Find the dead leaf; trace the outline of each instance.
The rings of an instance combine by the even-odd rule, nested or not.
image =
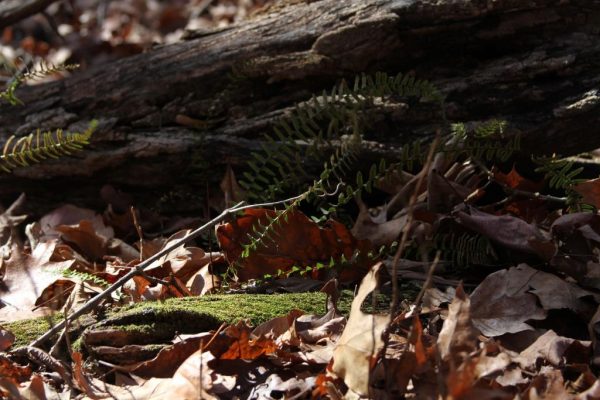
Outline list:
[[[252,336],[259,337],[264,337],[272,339],[276,339],[286,332],[292,327],[294,323],[297,318],[305,313],[301,311],[295,309],[290,311],[287,315],[279,317],[274,318],[261,324],[255,328],[252,332]]]
[[[540,241],[548,241],[538,229],[532,225],[518,218],[507,215],[498,216],[482,212],[472,207],[468,207],[468,213],[463,211],[458,211],[455,215],[458,222],[464,226],[472,230],[509,249],[537,255],[537,249],[531,246],[529,242],[530,239],[536,239]]]
[[[579,183],[573,186],[573,190],[574,190],[582,196],[582,201],[585,203],[590,204],[597,208],[600,208],[600,178],[596,178]]]
[[[5,351],[9,348],[11,347],[15,340],[15,337],[13,333],[6,329],[0,326],[0,352],[4,352]]]
[[[473,192],[474,188],[469,188],[447,179],[436,170],[431,170],[427,176],[427,203],[429,211],[441,213],[444,212],[450,212],[454,207],[456,205],[461,203]]]
[[[279,375],[275,374],[269,375],[264,383],[253,388],[248,398],[255,399],[269,399],[282,397],[287,399],[292,398],[296,399],[301,398],[308,398],[312,391],[312,390],[316,383],[316,377],[309,376],[303,377],[293,377],[284,381]]]
[[[545,365],[541,370],[539,374],[533,378],[528,388],[523,393],[521,398],[529,400],[546,399],[568,399],[571,397],[565,387],[565,383],[561,371]]]
[[[385,210],[381,210],[379,215],[383,217],[384,221],[379,221],[372,217],[371,212],[361,200],[359,203],[359,213],[353,226],[351,232],[358,240],[370,240],[376,249],[384,245],[389,246],[397,239],[405,227],[408,219],[407,214],[396,216],[390,220],[385,220],[386,216]]]
[[[11,320],[24,319],[47,314],[48,309],[42,309],[36,312],[32,311],[38,298],[44,289],[61,277],[60,271],[70,268],[74,262],[73,260],[57,262],[51,261],[57,241],[40,242],[31,255],[23,254],[14,248],[10,259],[6,261],[6,273],[3,280],[4,287],[0,293],[2,301],[6,306],[0,310],[0,320]]]
[[[29,365],[24,367],[17,364],[9,359],[6,354],[0,354],[0,377],[4,378],[13,383],[14,384],[18,384],[27,380],[30,379],[32,373],[32,369]]]
[[[245,192],[239,185],[230,164],[227,164],[226,171],[224,176],[220,184],[220,187],[224,195],[224,201],[225,207],[229,207],[245,199]]]
[[[236,325],[229,326],[223,333],[234,339],[230,346],[224,353],[219,356],[219,360],[229,360],[233,359],[252,360],[267,354],[274,353],[277,347],[272,339],[260,337],[253,339],[250,337],[252,330],[242,322],[241,322]]]
[[[471,315],[474,314],[475,307],[470,305],[475,301],[469,299],[460,285],[456,290],[455,296],[449,307],[449,311],[448,316],[445,320],[437,340],[438,347],[442,360],[447,360],[450,358],[464,357],[464,353],[468,354],[477,348],[477,338],[478,332],[475,328]]]
[[[16,228],[19,225],[27,219],[27,215],[19,214],[25,202],[25,194],[21,194],[13,203],[13,204],[4,211],[0,216],[0,246],[6,244],[11,237],[13,232]]]
[[[96,216],[96,212],[90,209],[86,209],[67,204],[52,211],[41,218],[39,222],[41,227],[42,233],[47,236],[57,236],[58,234],[54,228],[60,225],[76,225],[83,220],[95,221]]]
[[[193,296],[201,296],[212,292],[220,286],[221,279],[220,276],[211,273],[211,268],[210,264],[207,264],[199,269],[188,281],[186,286],[189,288],[190,292]]]
[[[171,345],[163,348],[159,352],[153,359],[144,362],[135,367],[131,372],[139,376],[148,378],[151,377],[163,378],[172,377],[176,371],[185,360],[199,349],[202,343],[208,343],[214,334],[206,332],[193,335],[186,335],[186,337],[176,341]]]
[[[277,275],[278,270],[288,271],[294,266],[302,267],[313,266],[320,262],[327,266],[331,259],[339,260],[343,257],[353,261],[351,266],[345,267],[340,271],[340,281],[352,281],[362,277],[369,262],[368,255],[373,248],[369,240],[356,240],[344,225],[335,221],[329,221],[327,227],[321,228],[299,211],[294,210],[289,213],[285,221],[274,228],[270,235],[271,239],[264,238],[248,257],[242,258],[243,245],[249,243],[248,235],[257,224],[268,225],[268,218],[276,218],[277,212],[264,209],[249,209],[244,211],[244,215],[229,223],[219,225],[216,230],[219,243],[225,254],[226,259],[231,263],[242,263],[237,273],[241,281],[256,278],[263,278],[265,274]],[[353,255],[358,252],[357,260],[353,260]]]
[[[361,306],[368,294],[372,292],[378,285],[378,279],[383,263],[376,263],[363,279],[357,294],[352,303],[350,314],[345,328],[338,342],[338,347],[334,350],[333,361],[331,371],[345,382],[348,387],[360,395],[365,396],[369,395],[369,381],[372,359],[383,346],[383,340],[381,336],[384,330],[389,325],[390,315],[382,315],[366,314],[361,311]]]
[[[586,351],[591,349],[591,342],[584,342],[569,338],[558,336],[553,330],[549,330],[545,334],[541,336],[530,346],[526,349],[514,360],[524,369],[534,370],[539,358],[546,364],[548,363],[556,367],[558,367],[567,362],[565,355],[572,348],[576,348],[575,352],[579,353],[585,359],[590,359],[585,355]]]
[[[492,169],[494,180],[512,189],[517,189],[533,193],[540,191],[543,187],[544,183],[543,182],[534,182],[523,177],[518,173],[516,169],[514,163],[510,172],[507,174],[502,173],[499,169],[495,168]]]
[[[103,256],[107,254],[108,240],[114,237],[114,231],[109,227],[104,226],[101,217],[97,216],[95,220],[81,220],[78,224],[72,225],[59,225],[54,228],[56,231],[61,233],[61,237],[67,242],[73,245],[92,261],[96,261],[101,260]]]
[[[533,328],[524,321],[544,319],[546,315],[545,310],[537,304],[537,299],[534,294],[528,293],[529,287],[528,283],[537,272],[531,268],[515,267],[508,270],[498,271],[487,276],[481,284],[471,293],[471,315],[474,326],[484,335],[490,337],[498,336],[508,333],[514,333]]]

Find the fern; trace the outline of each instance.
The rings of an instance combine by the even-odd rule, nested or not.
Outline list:
[[[255,224],[238,262],[234,263],[239,267],[243,259],[250,256],[252,252],[275,243],[290,214],[304,201],[310,201],[323,211],[323,217],[312,219],[321,222],[354,198],[362,195],[363,191],[370,192],[374,184],[394,171],[406,169],[411,170],[424,162],[428,150],[419,139],[404,146],[399,156],[399,161],[388,166],[383,159],[368,170],[368,175],[358,170],[353,180],[347,177],[355,170],[362,146],[362,135],[369,124],[365,116],[370,107],[375,107],[375,100],[391,96],[413,97],[439,105],[445,125],[444,96],[428,81],[417,80],[411,75],[390,76],[378,72],[373,78],[364,74],[356,77],[352,89],[343,81],[333,89],[296,106],[274,125],[273,134],[265,135],[266,143],[262,152],[252,154],[252,160],[241,184],[251,195],[273,198],[286,189],[285,184],[298,185],[311,178],[305,167],[308,159],[322,159],[325,152],[333,153],[325,164],[318,180],[314,180],[307,190],[297,197],[282,210],[274,212]],[[516,136],[507,141],[504,137],[506,122],[499,120],[492,120],[468,127],[464,124],[452,124],[446,138],[436,151],[448,153],[449,157],[474,157],[487,160],[506,159],[520,148],[520,138]],[[460,249],[479,251],[481,246],[490,246],[479,239],[459,238],[454,245]],[[460,264],[481,261],[467,257],[464,251],[453,259]],[[317,267],[299,266],[287,273],[306,273]],[[384,248],[379,253],[368,255],[373,259],[383,256],[389,251]],[[322,205],[323,200],[336,194],[336,201]],[[346,260],[332,261],[330,266],[343,265]],[[490,250],[486,247],[487,257]]]
[[[62,156],[69,155],[81,150],[83,146],[89,144],[89,141],[97,125],[97,121],[93,120],[90,124],[87,130],[81,133],[64,133],[59,129],[54,132],[41,132],[40,130],[27,136],[19,138],[12,136],[8,139],[3,148],[2,155],[0,155],[0,169],[6,172],[10,172],[17,167],[25,167],[34,163],[38,163],[50,158],[58,158]]]
[[[505,140],[504,136],[507,124],[504,120],[493,119],[476,125],[469,130],[464,123],[459,123],[451,124],[451,137],[456,138],[450,144],[442,145],[439,151],[447,153],[453,158],[457,158],[463,156],[466,158],[472,158],[488,162],[496,160],[504,162],[508,160],[512,155],[520,150],[520,135],[514,135],[510,140]]]
[[[85,131],[81,133],[65,133],[61,130],[43,132],[38,129],[36,133],[18,138],[13,135],[5,142],[0,159],[0,170],[9,173],[16,168],[29,166],[32,164],[39,163],[47,159],[55,159],[81,150],[83,146],[87,145],[97,125],[97,121],[93,120]],[[79,65],[69,64],[55,65],[42,61],[33,69],[28,69],[24,72],[16,72],[4,90],[0,92],[0,100],[4,100],[14,106],[23,103],[16,97],[15,92],[18,87],[28,81],[41,79],[58,72],[75,69]]]
[[[574,161],[566,159],[554,155],[551,157],[534,157],[533,161],[540,166],[535,169],[536,172],[545,174],[545,179],[548,179],[548,184],[551,189],[568,189],[576,184],[585,181],[576,177],[583,172],[583,167],[574,168]]]
[[[79,66],[75,64],[63,64],[55,65],[41,60],[36,67],[30,70],[28,69],[24,72],[17,72],[11,79],[4,90],[0,92],[0,99],[5,101],[14,106],[24,104],[16,95],[15,90],[27,82],[30,81],[38,80],[57,73],[72,70],[78,68]]]
[[[72,270],[68,269],[64,269],[60,271],[61,275],[66,278],[76,278],[82,280],[80,281],[89,282],[104,287],[109,287],[110,283],[104,279],[97,276],[93,274],[85,272]]]
[[[443,258],[451,262],[454,267],[460,269],[468,268],[474,265],[497,265],[499,261],[499,257],[489,239],[481,235],[469,233],[457,234],[452,233],[442,234],[441,233],[434,236],[432,244],[434,250],[441,250]]]
[[[296,106],[275,124],[272,134],[266,134],[262,152],[253,152],[249,166],[252,171],[244,174],[244,179],[240,183],[253,197],[267,197],[273,199],[288,187],[297,186],[311,177],[305,168],[308,160],[318,160],[323,158],[323,154],[332,151],[344,136],[359,137],[363,132],[366,123],[365,112],[369,107],[373,107],[376,99],[393,96],[415,97],[421,100],[443,104],[443,97],[432,84],[424,80],[418,80],[412,75],[402,75],[390,76],[384,73],[378,73],[373,77],[364,74],[356,77],[352,88],[344,81],[332,88],[330,92],[324,91],[321,96],[314,96],[309,100]]]

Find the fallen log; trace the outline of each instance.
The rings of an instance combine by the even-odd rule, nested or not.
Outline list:
[[[571,154],[600,147],[600,72],[600,45],[597,39],[600,2],[579,0],[494,1],[464,0],[425,1],[417,0],[324,0],[316,1],[288,1],[242,23],[221,30],[188,32],[187,38],[179,43],[156,47],[144,53],[75,73],[64,80],[22,89],[18,94],[25,106],[0,108],[0,133],[4,139],[13,133],[26,134],[37,128],[81,130],[94,118],[100,122],[92,147],[75,158],[40,165],[0,177],[0,200],[11,198],[23,190],[46,207],[66,199],[94,206],[101,206],[97,190],[108,182],[151,202],[179,186],[191,192],[203,192],[221,179],[219,171],[229,164],[240,170],[252,150],[259,148],[261,135],[294,104],[361,72],[415,72],[418,77],[431,80],[446,96],[447,118],[452,122],[473,122],[495,118],[506,119],[512,132],[522,134],[524,152]],[[365,135],[366,139],[385,144],[383,149],[373,145],[367,157],[394,157],[394,149],[411,140],[432,137],[438,122],[430,114],[410,107],[403,112],[390,114]],[[200,164],[204,176],[193,178],[188,173]],[[243,78],[239,83],[231,75],[241,71]]]

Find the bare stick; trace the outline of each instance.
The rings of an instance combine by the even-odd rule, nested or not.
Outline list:
[[[47,332],[32,342],[30,346],[37,347],[56,334],[64,328],[66,324],[89,312],[97,306],[102,300],[107,298],[114,292],[125,284],[130,279],[141,272],[163,256],[167,254],[188,242],[198,237],[204,231],[222,220],[229,215],[249,208],[266,207],[290,202],[298,199],[301,195],[284,200],[268,203],[255,204],[243,206],[243,201],[232,207],[225,210],[216,217],[190,233],[186,236],[160,251],[139,264],[133,269],[119,279],[103,292],[94,297],[70,315],[67,322],[66,319],[56,324]]]

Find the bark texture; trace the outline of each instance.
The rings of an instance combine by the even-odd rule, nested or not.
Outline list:
[[[44,11],[47,6],[57,1],[55,0],[2,0],[0,3],[0,30],[31,15]]]
[[[76,73],[61,81],[24,89],[18,95],[26,103],[25,107],[0,109],[0,126],[4,138],[10,133],[25,134],[38,127],[83,129],[92,118],[101,121],[92,148],[76,158],[17,171],[13,176],[1,176],[0,196],[7,198],[23,190],[51,201],[65,198],[98,204],[97,189],[105,183],[154,196],[166,193],[175,183],[198,188],[204,185],[182,173],[203,164],[210,182],[219,181],[219,165],[242,165],[251,150],[259,148],[260,135],[293,104],[331,87],[338,80],[362,72],[387,71],[391,73],[414,71],[418,77],[432,80],[447,96],[447,117],[452,121],[480,121],[492,118],[506,119],[513,132],[522,133],[525,152],[556,152],[565,155],[600,147],[600,0],[322,0],[318,1],[287,1],[244,23],[220,30],[207,32],[189,32],[186,40],[176,44],[157,47],[145,53]],[[414,138],[432,136],[434,127],[431,114],[409,108],[385,118],[367,138],[387,145],[382,148],[373,146],[371,155],[394,155],[394,147]],[[239,82],[232,78],[231,71],[242,72],[245,78]]]

